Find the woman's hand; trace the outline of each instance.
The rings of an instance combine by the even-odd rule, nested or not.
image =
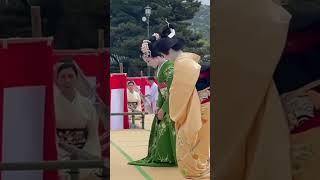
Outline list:
[[[160,109],[157,114],[158,119],[161,120],[164,118],[164,111],[161,109]]]

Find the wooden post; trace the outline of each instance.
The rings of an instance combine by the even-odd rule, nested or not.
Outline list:
[[[141,70],[140,72],[140,76],[143,77],[143,71]]]
[[[124,71],[123,65],[124,64],[120,63],[120,73],[123,73]]]
[[[142,117],[142,129],[145,129],[145,114],[143,112]]]
[[[32,31],[32,37],[41,37],[42,35],[42,28],[41,19],[40,6],[32,6],[31,9],[31,15]]]
[[[0,0],[0,4],[3,5],[1,4],[5,5],[8,5],[8,0]]]
[[[104,48],[105,47],[104,40],[104,29],[98,29],[98,47],[100,48]]]
[[[79,169],[75,168],[74,169],[70,169],[70,171],[68,172],[70,175],[70,179],[73,180],[79,180],[79,172],[80,174]]]
[[[135,120],[135,116],[136,115],[132,114],[132,120],[131,118],[132,121],[131,128],[136,128]]]
[[[2,42],[2,48],[7,49],[8,47],[8,40],[6,39],[5,38]]]
[[[8,5],[8,0],[0,0],[0,5]]]

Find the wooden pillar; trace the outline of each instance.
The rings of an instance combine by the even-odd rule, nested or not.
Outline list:
[[[8,5],[8,1],[10,0],[0,0],[0,5]]]
[[[2,48],[7,49],[8,47],[8,40],[6,39],[5,38],[2,42]]]
[[[105,39],[104,36],[104,29],[98,29],[98,48],[104,48],[105,47],[104,40]]]
[[[32,6],[31,9],[31,15],[32,31],[32,37],[41,37],[42,35],[42,28],[41,17],[40,6]]]
[[[120,63],[120,73],[123,73],[124,72],[123,63]]]
[[[0,4],[3,5],[8,5],[8,0],[0,0]]]

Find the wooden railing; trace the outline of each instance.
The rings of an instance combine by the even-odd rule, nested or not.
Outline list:
[[[137,115],[141,115],[142,123],[142,129],[146,128],[145,127],[145,115],[149,114],[147,112],[143,112],[137,111],[135,112],[130,112],[114,113],[110,113],[111,116],[126,116],[131,115],[132,117],[132,124],[135,125],[135,116]]]
[[[107,166],[110,163],[105,160],[69,160],[67,161],[53,161],[31,162],[16,162],[4,163],[0,163],[0,171],[11,171],[42,170],[47,171],[60,170],[64,169],[69,170],[69,172],[71,180],[79,180],[79,169],[102,169],[102,171],[106,172]],[[107,176],[107,174],[104,174],[104,176]],[[101,179],[106,177],[101,177]],[[96,175],[99,176],[101,175]]]

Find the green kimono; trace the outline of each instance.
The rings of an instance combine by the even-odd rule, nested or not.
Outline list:
[[[174,61],[167,61],[159,67],[157,75],[158,84],[159,90],[159,94],[157,103],[157,107],[161,108],[165,113],[164,117],[160,122],[157,118],[157,116],[155,116],[152,124],[149,141],[148,149],[148,153],[147,157],[137,161],[127,163],[131,165],[145,166],[160,167],[164,167],[177,166],[176,155],[176,138],[175,127],[174,122],[170,119],[169,114],[169,91],[173,77]]]

